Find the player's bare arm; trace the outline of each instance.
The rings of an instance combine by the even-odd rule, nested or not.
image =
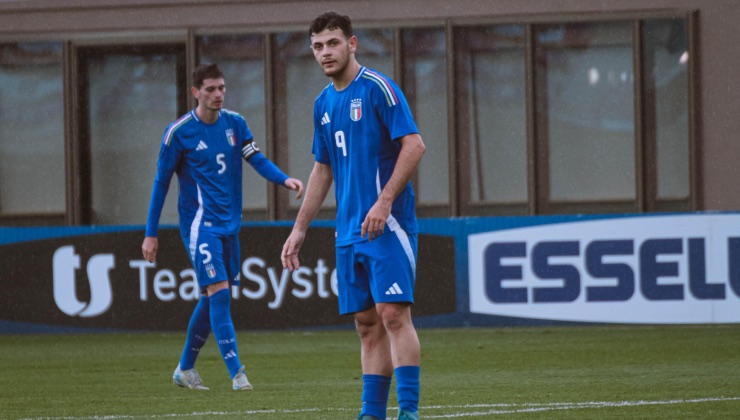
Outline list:
[[[410,134],[398,140],[401,144],[401,148],[399,156],[393,172],[389,180],[381,192],[376,202],[369,211],[361,226],[361,236],[363,237],[367,234],[369,240],[373,240],[384,232],[385,224],[389,216],[393,202],[407,184],[419,164],[426,149],[420,134]]]
[[[305,198],[301,206],[292,230],[282,249],[281,258],[284,268],[294,270],[300,267],[298,254],[304,240],[306,231],[319,210],[330,188],[333,181],[333,174],[330,166],[315,162],[307,185]]]

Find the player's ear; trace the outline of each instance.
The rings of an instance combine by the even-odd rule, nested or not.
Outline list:
[[[355,53],[357,48],[357,39],[354,35],[350,37],[348,41],[350,50],[350,53]]]
[[[193,96],[197,99],[199,99],[199,88],[198,90],[195,86],[191,87],[191,92]]]

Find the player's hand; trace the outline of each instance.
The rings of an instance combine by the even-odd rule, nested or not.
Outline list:
[[[361,226],[361,237],[365,237],[366,233],[369,240],[372,240],[384,233],[384,229],[391,210],[391,204],[381,200],[378,200],[369,211]]]
[[[303,195],[304,189],[303,183],[299,180],[294,178],[288,178],[285,182],[285,186],[290,189],[296,191],[297,191],[296,198],[296,199],[300,199]]]
[[[294,229],[284,244],[281,255],[281,260],[284,268],[291,270],[297,270],[300,266],[298,255],[299,251],[305,237],[305,232]]]
[[[142,246],[142,252],[144,259],[150,262],[155,262],[158,248],[158,237],[145,237]]]

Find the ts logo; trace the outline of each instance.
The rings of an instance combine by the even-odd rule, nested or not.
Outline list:
[[[107,311],[112,302],[112,294],[109,276],[109,270],[115,267],[115,260],[113,254],[98,254],[89,259],[87,266],[87,273],[90,284],[90,303],[85,303],[78,300],[76,290],[76,270],[80,268],[80,257],[76,254],[73,245],[68,245],[56,250],[53,257],[53,291],[55,301],[60,310],[69,316],[92,317],[97,316]]]

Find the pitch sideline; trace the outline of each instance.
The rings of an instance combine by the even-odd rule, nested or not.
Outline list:
[[[447,405],[421,406],[424,411],[423,418],[428,419],[459,418],[487,415],[510,414],[548,411],[593,408],[628,407],[634,406],[657,405],[689,404],[709,402],[740,401],[740,397],[712,397],[708,398],[682,399],[648,401],[644,400],[634,401],[601,401],[579,402],[541,403],[529,403],[513,404],[507,403],[485,404]],[[354,411],[349,409],[335,408],[324,409],[314,408],[304,408],[306,409],[264,410],[253,410],[233,412],[202,412],[183,414],[167,414],[140,416],[126,415],[107,415],[80,417],[49,417],[27,418],[21,420],[109,420],[132,419],[183,418],[202,416],[224,416],[264,414],[287,414],[332,411]],[[446,414],[428,414],[432,410],[448,410],[450,409],[471,409],[475,410],[488,409],[483,411],[461,412]],[[395,417],[390,417],[389,420],[395,419]]]

